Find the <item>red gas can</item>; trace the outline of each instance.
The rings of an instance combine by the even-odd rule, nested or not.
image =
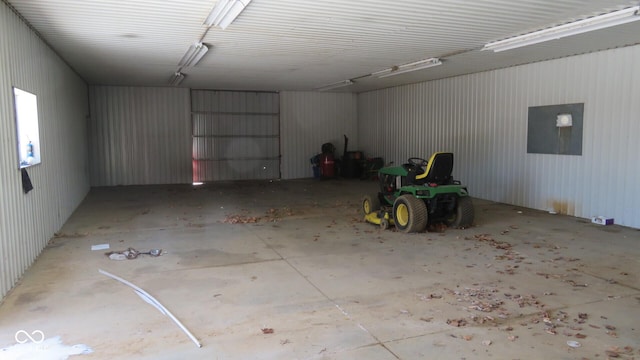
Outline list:
[[[320,158],[320,164],[321,174],[323,178],[331,178],[335,177],[335,165],[334,158],[332,154],[322,154]]]

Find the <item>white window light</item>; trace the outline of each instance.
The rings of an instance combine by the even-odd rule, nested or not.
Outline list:
[[[531,45],[597,30],[640,20],[640,6],[635,6],[629,8],[600,15],[533,32],[485,44],[482,50],[491,50],[498,52]]]
[[[36,95],[14,87],[13,89],[17,136],[17,141],[19,161],[19,167],[23,168],[34,165],[39,164],[41,160],[37,99]]]
[[[556,126],[559,127],[571,127],[572,125],[572,115],[570,114],[558,114],[557,117]]]
[[[218,26],[224,30],[233,22],[251,1],[252,0],[219,0],[205,20],[204,24],[209,27],[214,26]]]
[[[178,85],[184,80],[185,76],[185,75],[180,72],[175,72],[170,79],[169,82],[171,86],[176,86]]]
[[[345,80],[326,85],[320,87],[315,89],[315,90],[320,91],[326,91],[338,88],[349,86],[354,84],[355,83],[351,80]]]
[[[437,58],[430,58],[410,63],[392,67],[387,69],[370,74],[376,77],[381,78],[398,75],[401,74],[425,69],[440,65],[443,63]]]
[[[201,42],[197,42],[191,45],[183,57],[180,61],[178,65],[181,67],[191,67],[196,65],[208,51],[209,49],[206,45]]]

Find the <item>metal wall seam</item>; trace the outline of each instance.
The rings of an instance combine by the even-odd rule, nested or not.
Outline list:
[[[640,167],[626,165],[636,163],[635,154],[640,153],[638,115],[640,111],[640,70],[635,65],[640,58],[640,45],[628,47],[451,78],[358,94],[359,139],[363,151],[383,155],[388,161],[403,162],[410,156],[429,156],[433,151],[452,150],[455,154],[454,175],[468,185],[473,196],[486,199],[586,218],[597,215],[614,217],[616,223],[640,228],[640,190],[631,179],[640,179]],[[533,106],[576,103],[585,103],[582,156],[528,154],[526,148],[528,107]],[[607,184],[607,191],[593,191],[595,184]]]
[[[302,92],[286,91],[280,93],[281,113],[282,179],[306,178],[313,177],[313,173],[310,160],[316,154],[320,153],[322,144],[330,142],[336,146],[338,155],[342,153],[344,142],[343,134],[349,138],[348,146],[350,150],[361,150],[359,144],[357,105],[357,95],[348,93]],[[369,131],[376,127],[367,127],[365,119],[365,130]]]
[[[0,100],[0,136],[7,141],[0,142],[0,179],[2,183],[0,190],[0,298],[4,297],[45,246],[54,233],[59,230],[89,191],[88,160],[86,152],[86,118],[88,111],[86,84],[4,3],[0,3]],[[27,169],[34,187],[27,195],[23,193],[16,146],[16,134],[12,85],[37,95],[40,139],[42,163]]]
[[[189,88],[91,86],[89,93],[91,112],[89,124],[90,140],[89,150],[91,161],[91,185],[98,186],[191,183],[191,141]]]

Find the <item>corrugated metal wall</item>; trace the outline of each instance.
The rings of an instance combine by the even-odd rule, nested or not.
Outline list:
[[[401,163],[411,156],[428,156],[435,151],[453,151],[455,155],[454,176],[469,185],[472,196],[491,200],[587,218],[595,215],[614,216],[616,223],[640,228],[640,169],[637,158],[640,148],[640,45],[475,74],[359,94],[359,140],[365,151],[383,154],[386,159]],[[584,106],[583,156],[531,154],[526,153],[528,107],[583,102]]]
[[[280,177],[279,118],[279,107],[278,92],[255,92],[192,90],[193,153],[193,180],[202,182],[223,180],[276,179]]]
[[[89,191],[89,181],[86,130],[86,119],[88,112],[86,84],[34,33],[4,3],[0,2],[0,137],[0,252],[0,300],[33,262],[52,236],[60,228]],[[23,192],[18,162],[12,85],[37,95],[42,163],[27,169],[35,189],[27,194]]]
[[[90,138],[89,150],[90,154],[91,186],[99,186],[192,183],[191,164],[191,131],[189,90],[184,88],[175,88],[91,86],[89,95],[91,112],[89,124]]]
[[[282,179],[308,178],[313,176],[313,171],[309,159],[321,152],[321,145],[330,141],[336,146],[338,155],[342,154],[344,143],[343,134],[349,138],[349,151],[359,150],[359,144],[357,104],[357,95],[349,93],[290,92],[280,92],[281,115]]]

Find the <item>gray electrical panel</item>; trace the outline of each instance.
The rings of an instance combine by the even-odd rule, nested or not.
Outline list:
[[[584,103],[577,103],[573,104],[567,104],[529,107],[528,114],[527,153],[555,154],[564,155],[582,155],[583,119]]]

